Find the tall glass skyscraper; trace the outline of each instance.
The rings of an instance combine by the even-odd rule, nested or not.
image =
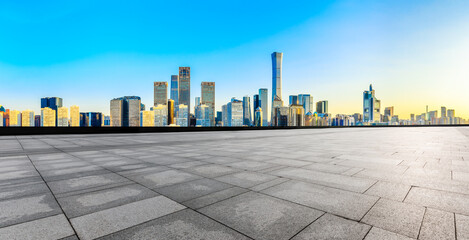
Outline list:
[[[299,104],[298,97],[298,95],[290,95],[289,98],[289,105],[295,105]]]
[[[166,105],[167,103],[168,97],[167,93],[168,83],[166,82],[154,82],[154,106],[156,106],[159,104]]]
[[[257,94],[256,93],[253,97],[253,112],[254,112],[256,111],[259,106],[260,108],[259,101],[259,95]]]
[[[124,97],[112,99],[110,103],[111,122],[111,126],[126,127],[136,127],[140,125],[140,116],[141,102],[141,98],[137,96],[124,96]]]
[[[268,126],[268,110],[267,112],[268,106],[268,89],[264,88],[260,88],[262,89],[259,89],[259,105],[263,111],[262,110],[263,117],[262,115],[263,126]]]
[[[251,126],[252,122],[250,104],[250,97],[248,96],[244,96],[243,99],[243,125],[250,126]]]
[[[178,102],[179,100],[179,75],[171,75],[171,88],[170,97],[173,101],[174,99],[174,103],[176,106],[180,103]]]
[[[178,97],[179,99],[178,104],[183,104],[187,106],[188,108],[189,114],[190,112],[190,84],[190,67],[179,67],[179,88]]]
[[[206,104],[209,108],[209,112],[210,126],[215,126],[215,82],[202,82],[201,85],[201,104]]]
[[[318,101],[316,105],[316,109],[317,113],[322,114],[328,113],[328,101]]]
[[[271,54],[272,60],[272,103],[273,101],[275,96],[278,96],[281,100],[282,98],[282,65],[283,53],[277,52],[275,52]]]
[[[375,90],[372,89],[372,85],[370,83],[369,90],[369,91],[364,90],[363,95],[363,121],[366,122],[379,122],[381,117],[380,114],[380,100],[378,100],[375,96]]]

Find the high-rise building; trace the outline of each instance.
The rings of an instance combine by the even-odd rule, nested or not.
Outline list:
[[[453,109],[448,109],[447,112],[447,116],[451,118],[455,118],[455,110]]]
[[[272,62],[272,103],[276,95],[277,96],[281,99],[282,99],[282,63],[283,53],[277,52],[275,52],[271,54]],[[262,109],[266,109],[264,108],[262,107]]]
[[[70,107],[70,127],[79,127],[80,125],[80,117],[79,106],[75,105],[74,105]]]
[[[45,108],[41,108],[41,127],[55,127],[56,125],[56,111],[50,108],[46,107]]]
[[[446,107],[442,106],[441,109],[441,117],[444,118],[447,116],[447,111]]]
[[[260,88],[262,89],[259,89],[259,105],[263,111],[263,126],[268,126],[268,89],[264,88]]]
[[[364,122],[379,122],[381,117],[380,114],[380,100],[378,100],[375,96],[375,90],[373,89],[371,84],[370,83],[369,91],[364,90],[363,95],[363,116]]]
[[[151,127],[155,126],[155,114],[154,110],[149,110],[151,111],[141,111],[140,114],[140,122],[141,120],[140,126],[145,127]]]
[[[21,112],[21,126],[24,127],[34,127],[34,112],[31,110],[25,110]]]
[[[252,124],[251,112],[250,105],[250,97],[248,96],[244,96],[243,99],[243,125],[247,126],[251,126]]]
[[[305,113],[305,114],[309,112],[313,113],[313,99],[310,94],[301,94],[299,95],[298,96],[298,104],[303,105],[303,106]]]
[[[318,101],[316,105],[316,112],[319,114],[324,114],[328,113],[328,101]]]
[[[5,112],[0,112],[0,127],[3,127],[3,113]]]
[[[225,126],[229,126],[228,123],[228,107],[227,105],[223,105],[222,108],[222,125]]]
[[[182,104],[187,106],[188,108],[189,114],[190,112],[191,107],[190,100],[190,82],[191,78],[190,71],[190,67],[179,67],[179,90],[178,95],[179,99],[178,104]]]
[[[288,126],[304,126],[304,118],[305,114],[304,113],[304,109],[302,105],[297,104],[293,104],[291,105],[290,105],[289,109]]]
[[[289,105],[298,105],[299,103],[298,99],[298,95],[290,95],[289,98]]]
[[[394,107],[392,106],[390,107],[386,107],[384,111],[383,123],[384,122],[390,122],[392,117],[394,116]]]
[[[255,112],[260,105],[259,103],[260,101],[259,96],[260,95],[257,94],[253,95],[253,110],[254,114]]]
[[[176,107],[179,103],[179,75],[171,75],[171,87],[170,98],[174,101]]]
[[[168,119],[167,121],[168,125],[172,125],[175,124],[175,107],[174,100],[170,99],[169,98],[167,106],[168,108]]]
[[[165,105],[167,104],[168,96],[168,83],[166,82],[154,82],[154,106],[158,106],[156,105],[161,104]],[[143,108],[142,112],[144,110]]]
[[[58,108],[63,106],[63,99],[58,97],[43,97],[45,98],[41,98],[41,108],[46,108],[46,107],[50,108],[55,111],[56,116],[55,117],[56,121],[55,124],[57,127],[58,115],[57,117],[58,112]]]
[[[103,116],[101,112],[83,112],[81,113],[80,114],[80,127],[101,127],[103,123]]]
[[[208,105],[204,104],[199,104],[196,108],[195,114],[196,120],[196,126],[198,126],[207,127],[211,125],[211,121],[210,116],[211,109]]]
[[[314,116],[312,112],[310,111],[305,114],[305,119],[304,126],[313,126],[315,121],[314,120],[315,117]]]
[[[286,107],[282,106],[276,105],[273,110],[272,121],[272,126],[282,127],[284,126],[288,126],[289,121],[290,108],[285,106]],[[279,101],[280,99],[278,98],[277,100]]]
[[[263,122],[262,119],[262,109],[259,107],[258,106],[255,112],[255,115],[254,126],[259,127],[261,127]]]
[[[217,111],[216,116],[216,121],[215,119],[216,125],[217,126],[222,126],[223,122],[223,115],[222,111]]]
[[[58,125],[56,126],[61,127],[68,127],[69,125],[69,119],[68,108],[64,107],[59,107],[57,111],[58,111],[57,118],[58,116],[58,122],[57,120]]]
[[[410,114],[410,120],[412,123],[415,122],[415,114]]]
[[[202,82],[201,85],[201,102],[202,104],[206,104],[210,109],[210,117],[209,115],[210,122],[210,126],[215,126],[215,119],[214,121],[215,115],[214,117],[215,111],[215,82]]]
[[[177,115],[176,121],[176,125],[178,125],[182,127],[188,127],[189,125],[189,108],[187,105],[183,104],[179,104],[178,117]]]
[[[21,119],[21,112],[17,110],[11,110],[10,113],[10,127],[21,127],[22,120]]]
[[[104,119],[103,126],[110,126],[111,122],[111,120],[110,116],[104,116]]]
[[[111,126],[124,127],[139,127],[140,123],[141,98],[137,96],[126,96],[122,97],[111,100],[110,104],[111,122]]]
[[[232,98],[230,102],[227,104],[228,120],[228,126],[234,127],[237,126],[242,126],[243,124],[243,108],[242,101]]]
[[[167,105],[160,104],[155,107],[153,107],[154,115],[154,126],[158,127],[167,126],[168,124],[168,110]]]

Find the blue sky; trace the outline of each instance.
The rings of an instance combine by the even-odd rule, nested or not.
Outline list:
[[[99,111],[109,114],[109,99],[125,95],[139,95],[148,107],[152,102],[152,81],[170,81],[170,74],[176,74],[179,66],[190,66],[192,70],[191,99],[200,96],[200,81],[216,81],[216,104],[218,109],[232,97],[252,96],[260,88],[271,88],[270,52],[278,51],[284,52],[283,93],[285,100],[289,94],[310,93],[316,101],[328,99],[331,113],[360,113],[362,92],[372,82],[384,106],[395,106],[395,112],[406,119],[411,112],[422,113],[427,103],[434,110],[445,104],[448,108],[455,108],[458,115],[469,116],[469,100],[465,91],[469,85],[468,55],[469,45],[469,1],[216,1],[67,1],[29,2],[0,1],[0,82],[2,89],[0,105],[19,110],[30,109],[39,111],[40,98],[44,96],[58,96],[64,98],[64,106],[79,105],[82,111]]]

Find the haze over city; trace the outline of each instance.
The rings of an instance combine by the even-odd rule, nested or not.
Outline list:
[[[393,106],[396,114],[403,118],[409,118],[410,113],[421,114],[428,104],[431,111],[444,106],[456,109],[458,116],[469,118],[468,98],[465,90],[468,86],[469,69],[465,60],[469,52],[468,1],[433,1],[405,3],[401,1],[339,1],[334,3],[303,1],[292,3],[239,1],[231,3],[181,1],[173,3],[159,3],[139,2],[115,5],[110,2],[96,2],[65,3],[57,1],[39,4],[32,1],[27,3],[0,3],[0,31],[4,37],[0,39],[0,80],[2,84],[1,104],[13,109],[30,109],[40,113],[39,98],[47,96],[63,97],[65,106],[80,105],[80,111],[96,111],[109,115],[109,99],[130,95],[140,96],[144,105],[151,106],[153,101],[153,81],[170,81],[170,76],[177,73],[179,66],[191,66],[191,102],[200,92],[200,81],[216,82],[216,111],[233,97],[240,99],[244,96],[256,94],[259,88],[269,88],[269,99],[271,95],[271,61],[269,54],[274,51],[283,52],[283,96],[307,92],[316,100],[329,100],[329,112],[350,114],[362,112],[363,91],[372,82],[382,107]]]

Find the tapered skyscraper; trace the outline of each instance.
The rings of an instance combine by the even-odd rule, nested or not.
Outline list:
[[[271,54],[272,60],[272,103],[276,95],[277,96],[281,99],[282,99],[282,63],[283,53],[277,52],[275,52]]]

